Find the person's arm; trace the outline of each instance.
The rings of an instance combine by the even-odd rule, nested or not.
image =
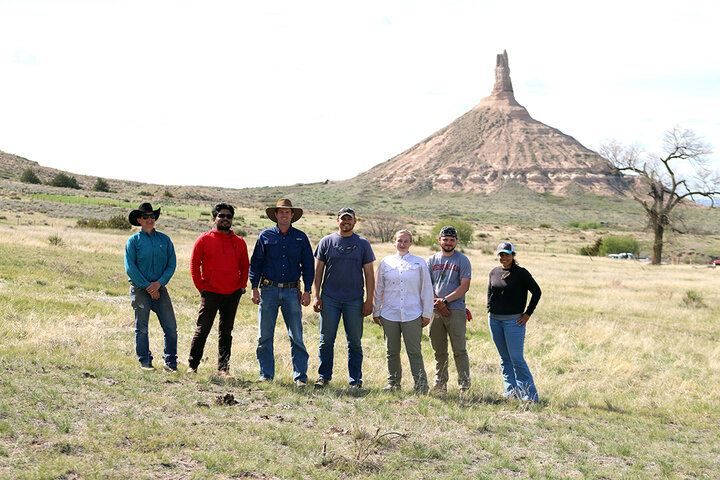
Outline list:
[[[250,261],[249,274],[249,278],[252,288],[252,292],[251,301],[256,305],[260,303],[260,297],[258,287],[262,272],[262,267],[265,260],[265,254],[262,241],[262,232],[258,237]]]
[[[362,310],[364,316],[372,315],[373,307],[374,292],[375,286],[374,268],[374,264],[375,263],[371,262],[363,265],[363,269],[365,278],[365,285],[367,293],[367,297]]]
[[[137,265],[137,258],[135,241],[137,241],[137,237],[133,236],[128,239],[126,244],[124,261],[126,273],[130,279],[137,287],[145,289],[151,284],[140,271]]]
[[[304,235],[304,239],[302,243],[301,252],[301,267],[303,283],[303,291],[301,294],[299,290],[300,302],[302,306],[308,306],[311,301],[311,295],[310,293],[313,285],[315,273],[313,252],[308,239],[306,235]]]
[[[166,285],[168,284],[176,269],[176,256],[173,244],[169,237],[166,236],[167,244],[167,253],[166,266],[158,281],[162,285]]]
[[[195,243],[192,250],[190,262],[191,272],[191,278],[197,290],[201,292],[204,288],[204,283],[201,270],[201,266],[203,255],[203,243],[200,236]]]
[[[373,311],[372,316],[373,320],[376,324],[381,325],[380,319],[380,312],[383,304],[384,298],[384,277],[381,273],[383,269],[383,262],[381,261],[375,276],[374,296]]]
[[[434,306],[434,293],[431,281],[430,272],[426,263],[425,265],[421,270],[421,285],[420,294],[422,309],[422,327],[426,326],[430,320]]]
[[[531,299],[523,315],[518,319],[516,323],[521,326],[525,325],[534,311],[541,297],[541,289],[532,276],[529,271],[525,270],[525,274],[523,277],[523,282],[528,290],[531,294]]]
[[[444,300],[449,303],[453,301],[462,298],[469,290],[471,278],[462,278],[460,281],[460,285],[452,292],[444,297]]]
[[[322,302],[320,292],[323,274],[326,263],[316,258],[315,261],[315,267],[313,285],[313,294],[315,298],[313,308],[315,312],[320,312],[322,309]]]
[[[245,242],[242,238],[238,237],[240,240],[239,257],[239,272],[240,282],[241,288],[246,288],[248,280],[249,272],[249,260],[248,255],[247,246]]]

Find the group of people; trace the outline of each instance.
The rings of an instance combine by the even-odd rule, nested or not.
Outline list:
[[[228,376],[236,309],[249,281],[252,289],[251,301],[258,306],[258,333],[256,353],[259,367],[259,381],[272,381],[275,375],[274,334],[278,313],[282,313],[290,341],[294,384],[298,387],[308,386],[308,353],[303,340],[302,307],[309,307],[314,296],[313,310],[319,314],[319,364],[315,388],[325,387],[332,379],[335,341],[342,318],[348,349],[349,388],[362,387],[362,339],[364,317],[370,315],[384,331],[388,371],[386,390],[400,389],[402,374],[400,351],[404,341],[416,392],[427,393],[430,389],[421,351],[422,329],[429,325],[429,336],[435,355],[434,393],[447,392],[449,355],[448,338],[452,350],[461,395],[471,389],[470,364],[466,346],[466,324],[472,317],[464,301],[472,280],[470,259],[456,249],[458,237],[455,227],[444,226],[437,237],[441,250],[426,260],[409,253],[413,240],[410,230],[398,230],[393,239],[397,253],[383,258],[374,273],[375,256],[369,242],[353,231],[358,220],[352,208],[341,208],[336,217],[338,231],[322,238],[313,252],[306,234],[292,225],[302,217],[303,210],[284,198],[266,209],[266,215],[276,225],[261,232],[249,257],[246,242],[232,231],[234,206],[221,202],[212,209],[213,228],[196,239],[191,256],[191,277],[202,298],[188,359],[188,373],[197,373],[207,338],[219,311],[218,376]],[[130,223],[142,229],[127,240],[124,265],[129,278],[131,303],[135,313],[135,349],[142,370],[154,370],[148,339],[149,312],[155,311],[164,332],[164,370],[177,372],[177,327],[172,305],[166,286],[176,269],[175,250],[169,237],[154,229],[161,212],[145,202],[129,214]],[[516,263],[514,245],[503,241],[497,251],[500,265],[490,272],[487,296],[489,329],[500,356],[506,396],[536,402],[539,396],[523,355],[525,327],[540,298],[541,290],[529,272]]]

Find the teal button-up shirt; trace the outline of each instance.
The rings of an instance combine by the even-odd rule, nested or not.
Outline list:
[[[129,238],[126,244],[124,264],[130,282],[143,289],[147,288],[152,282],[157,281],[164,286],[168,283],[176,268],[176,257],[173,244],[168,236],[155,230],[151,235],[141,230]]]

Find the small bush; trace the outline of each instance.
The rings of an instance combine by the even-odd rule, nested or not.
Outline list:
[[[94,218],[86,219],[78,219],[76,226],[80,228],[110,229],[117,229],[126,230],[132,228],[126,217],[119,215],[117,216],[113,216],[106,220],[92,219]]]
[[[92,189],[93,191],[102,192],[110,192],[109,183],[108,185],[107,181],[99,177],[98,177]]]
[[[149,197],[153,196],[153,193],[143,190],[139,192],[138,191],[138,196],[145,197]]]
[[[74,176],[70,176],[66,174],[61,172],[56,175],[49,183],[49,185],[57,187],[77,189],[81,189],[80,185],[78,184],[77,180]]]
[[[20,178],[21,182],[33,184],[39,184],[42,182],[39,178],[35,173],[33,169],[27,167],[23,172]]]
[[[682,299],[683,306],[690,308],[705,308],[707,305],[703,302],[702,293],[692,290],[687,290],[685,295]]]
[[[64,242],[62,238],[59,236],[55,234],[48,237],[48,241],[50,245],[59,247],[64,246]]]
[[[172,198],[175,196],[169,190],[165,190],[163,196],[167,198]]]
[[[640,247],[638,241],[633,237],[628,235],[622,236],[610,235],[603,238],[599,250],[599,255],[604,256],[611,254],[623,253],[628,252],[637,255]]]
[[[602,224],[599,222],[582,222],[572,221],[567,224],[567,226],[574,227],[586,230],[591,229],[597,229],[602,228]]]
[[[579,251],[580,255],[591,256],[598,256],[600,248],[602,244],[603,240],[602,238],[598,238],[593,245],[581,247]]]

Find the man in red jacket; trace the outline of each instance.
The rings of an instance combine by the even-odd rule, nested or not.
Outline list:
[[[220,314],[219,327],[218,364],[218,375],[228,377],[232,343],[232,332],[237,308],[241,295],[245,293],[248,278],[249,262],[246,242],[231,230],[234,207],[225,203],[218,203],[212,210],[214,229],[201,235],[195,243],[191,256],[191,271],[192,279],[201,296],[201,300],[197,325],[191,344],[188,373],[197,373],[197,369],[203,354],[204,347],[218,310]]]

